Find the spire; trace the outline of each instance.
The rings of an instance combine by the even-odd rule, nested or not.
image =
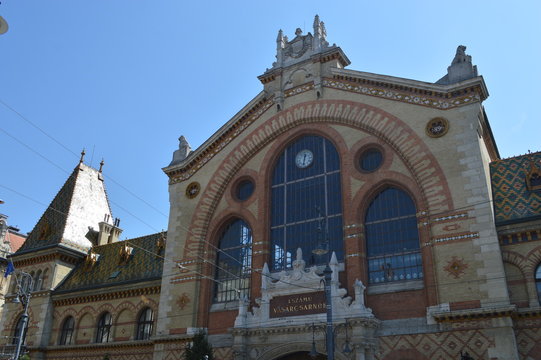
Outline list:
[[[102,173],[102,171],[104,163],[104,160],[103,157],[100,163],[99,173]]]
[[[85,154],[85,149],[83,148],[81,152],[81,155],[79,163],[81,164],[84,163],[84,157],[86,153]]]
[[[86,254],[93,243],[87,237],[90,228],[98,229],[104,215],[112,216],[104,185],[99,172],[83,163],[84,150],[80,162],[66,181],[39,220],[18,253],[55,245],[61,245]]]

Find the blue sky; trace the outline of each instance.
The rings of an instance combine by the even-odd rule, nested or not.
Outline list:
[[[326,24],[329,42],[339,44],[351,61],[350,69],[434,82],[444,75],[458,45],[465,45],[486,82],[491,96],[484,103],[502,158],[539,150],[540,118],[535,112],[540,93],[537,86],[541,81],[541,1],[455,1],[443,3],[436,1],[318,1],[272,2],[246,1],[113,0],[107,1],[55,0],[2,0],[0,14],[9,24],[9,31],[0,37],[0,152],[4,163],[0,172],[0,212],[9,216],[8,222],[26,232],[30,231],[77,163],[82,147],[87,150],[86,163],[97,167],[101,159],[105,159],[106,184],[114,215],[121,218],[122,240],[166,229],[169,209],[167,179],[161,168],[169,164],[180,135],[184,135],[195,149],[263,89],[257,78],[274,62],[277,30],[281,28],[291,38],[298,26],[310,32],[316,12]],[[16,112],[39,127],[43,133],[21,118]]]

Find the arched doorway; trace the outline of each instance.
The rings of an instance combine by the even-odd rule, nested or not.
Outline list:
[[[318,354],[318,356],[314,358],[309,355],[309,352],[296,352],[278,358],[275,360],[323,360],[327,358],[326,355]]]

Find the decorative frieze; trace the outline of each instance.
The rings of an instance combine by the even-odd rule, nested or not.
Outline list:
[[[460,106],[482,101],[482,90],[478,85],[450,93],[437,92],[390,84],[357,78],[335,75],[333,79],[323,79],[323,86],[370,96],[378,97],[401,102],[429,107],[444,110],[452,109]]]
[[[119,291],[107,293],[96,294],[81,296],[74,295],[73,297],[69,298],[54,300],[53,301],[54,306],[64,306],[85,303],[100,301],[108,301],[116,299],[146,295],[159,294],[162,286],[154,286],[152,287],[148,287],[136,289],[130,289]]]

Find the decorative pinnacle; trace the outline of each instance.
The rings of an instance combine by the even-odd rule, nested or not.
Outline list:
[[[83,163],[84,161],[84,157],[86,153],[85,154],[85,150],[83,147],[83,151],[82,149],[81,154],[80,163]]]
[[[99,173],[102,173],[102,171],[104,163],[104,160],[103,157],[100,163]]]

